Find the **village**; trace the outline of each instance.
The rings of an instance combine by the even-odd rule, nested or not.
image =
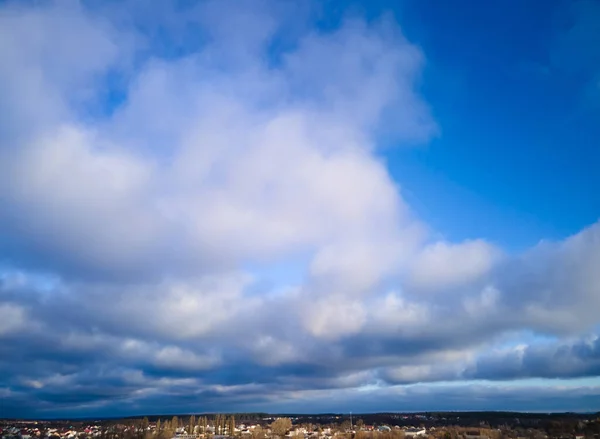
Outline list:
[[[410,415],[367,415],[363,416],[337,415],[282,417],[268,416],[254,417],[229,415],[153,417],[117,420],[77,421],[58,421],[10,420],[0,421],[0,439],[84,439],[88,438],[111,439],[332,439],[400,439],[408,438],[437,439],[600,439],[600,418],[593,416],[588,418],[577,416],[517,417],[479,420],[471,416]]]

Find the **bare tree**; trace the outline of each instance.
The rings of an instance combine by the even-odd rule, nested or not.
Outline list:
[[[278,418],[270,426],[273,434],[280,437],[285,435],[290,430],[292,426],[292,422],[290,418]]]
[[[172,438],[174,436],[175,432],[172,421],[166,420],[164,423],[162,431],[164,437],[168,439]]]
[[[208,421],[206,417],[204,415],[203,417],[199,417],[197,421],[198,429],[198,433],[201,434],[205,434],[206,432],[206,428],[208,424]]]
[[[188,422],[188,426],[187,429],[188,429],[187,433],[190,434],[194,434],[196,423],[196,419],[194,415],[191,415]]]
[[[251,432],[252,439],[264,439],[265,437],[265,432],[263,428],[259,425],[257,425]]]
[[[235,427],[236,425],[235,418],[232,414],[228,420],[228,428],[227,426],[229,436],[234,436],[235,434]]]
[[[222,415],[218,414],[215,416],[214,427],[214,431],[216,435],[220,435],[221,433],[221,416]]]

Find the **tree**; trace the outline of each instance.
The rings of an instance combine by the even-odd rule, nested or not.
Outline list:
[[[173,437],[175,433],[175,429],[173,425],[172,421],[166,420],[164,423],[163,430],[162,428],[163,435],[164,437],[169,439]]]
[[[223,435],[225,430],[226,419],[225,415],[217,414],[215,417],[215,434],[219,435]]]
[[[259,425],[255,427],[251,432],[252,439],[264,439],[265,437],[265,432],[263,428]]]
[[[202,434],[206,433],[206,428],[208,423],[207,418],[203,416],[204,417],[200,417],[197,419],[198,433],[198,434]]]
[[[358,419],[356,422],[356,426],[358,430],[361,430],[364,426],[364,421],[362,419]]]
[[[219,434],[223,435],[225,434],[226,420],[226,416],[224,415],[220,415],[219,418]]]
[[[191,415],[189,419],[188,426],[188,434],[194,434],[194,432],[196,424],[196,419],[194,415]]]
[[[217,435],[221,434],[220,433],[220,421],[221,416],[222,415],[219,414],[215,415],[214,424],[214,433]]]
[[[271,429],[273,433],[277,436],[283,436],[290,430],[292,426],[292,422],[290,418],[277,418],[271,425]]]
[[[228,420],[228,428],[227,426],[229,436],[234,436],[235,434],[235,427],[236,425],[235,418],[232,414]]]
[[[173,416],[171,422],[171,428],[176,432],[179,427],[179,420],[177,416]]]
[[[149,421],[147,417],[145,417],[139,422],[138,426],[137,437],[141,439],[144,439],[148,433]]]
[[[163,434],[161,422],[160,418],[159,418],[156,423],[156,426],[154,432],[154,438],[157,439],[161,439],[163,438]]]

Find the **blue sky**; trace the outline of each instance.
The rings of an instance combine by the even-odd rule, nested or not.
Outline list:
[[[464,2],[442,5],[425,2],[407,2],[398,15],[406,20],[405,33],[415,38],[427,54],[429,66],[424,71],[423,92],[431,105],[443,133],[425,149],[410,151],[411,157],[402,156],[391,160],[392,170],[397,169],[400,181],[408,173],[405,185],[423,199],[424,211],[442,232],[455,239],[484,236],[515,248],[531,245],[543,238],[560,239],[597,220],[600,207],[597,198],[589,196],[590,189],[600,185],[595,167],[598,162],[598,63],[597,46],[599,35],[593,19],[582,17],[599,15],[597,3],[548,1]],[[449,222],[456,210],[466,213]]]
[[[593,1],[436,2],[432,0],[295,2],[207,0],[172,2],[65,2],[0,2],[0,113],[0,246],[0,416],[38,417],[253,411],[290,412],[465,410],[590,411],[600,408],[600,277],[599,187],[600,91],[600,3]]]

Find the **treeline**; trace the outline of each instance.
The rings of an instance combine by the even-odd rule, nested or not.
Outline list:
[[[214,413],[201,413],[191,414],[164,415],[147,415],[131,416],[125,419],[128,420],[137,421],[147,418],[149,422],[154,423],[160,420],[170,419],[174,416],[180,419],[187,419],[194,415],[197,418],[206,417],[209,421],[213,421],[218,416],[224,416]],[[244,423],[250,421],[260,421],[272,417],[282,417],[267,414],[269,413],[254,412],[229,412],[225,416],[234,416],[237,421]],[[113,419],[113,421],[119,420],[124,423],[124,418]]]
[[[150,439],[172,439],[177,433],[198,434],[208,434],[225,435],[234,436],[236,424],[235,416],[217,414],[210,417],[206,416],[201,416],[197,418],[193,414],[186,419],[178,416],[173,416],[169,419],[158,418],[154,418],[155,428],[150,429],[150,421],[148,417],[122,420],[113,423],[102,430],[101,439]]]

